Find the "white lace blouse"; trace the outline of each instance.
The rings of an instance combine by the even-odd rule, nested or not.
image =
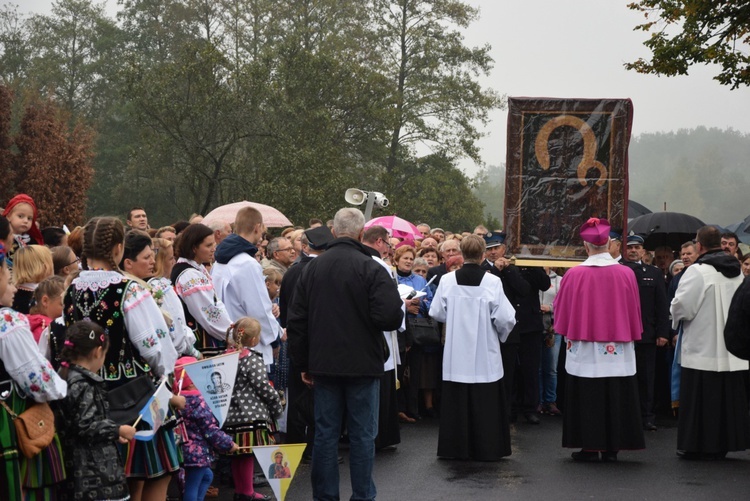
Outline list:
[[[0,358],[20,393],[39,402],[58,400],[66,396],[67,390],[67,383],[58,376],[50,363],[39,350],[25,316],[8,308],[1,308],[0,313]],[[7,398],[3,394],[0,398]]]

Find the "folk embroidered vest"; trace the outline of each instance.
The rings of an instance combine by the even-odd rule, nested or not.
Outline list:
[[[123,304],[126,291],[130,281],[124,276],[108,278],[108,283],[99,283],[93,286],[80,278],[75,280],[67,290],[64,299],[64,315],[66,328],[78,321],[84,320],[91,321],[101,326],[109,339],[109,346],[104,364],[99,374],[107,383],[108,388],[125,382],[140,375],[149,373],[151,369],[147,362],[143,359],[128,337],[124,320]]]

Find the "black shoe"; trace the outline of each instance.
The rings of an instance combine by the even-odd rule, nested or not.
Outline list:
[[[376,452],[395,452],[397,449],[396,445],[389,445],[387,446],[381,447],[376,449]]]
[[[527,413],[523,415],[525,416],[524,417],[529,424],[538,425],[540,424],[540,420],[539,416],[535,413]]]
[[[261,475],[255,475],[253,479],[253,486],[256,487],[264,487],[269,485],[268,481],[267,480],[264,475],[260,474]]]
[[[617,460],[618,451],[607,451],[601,453],[601,461],[604,462],[617,462],[618,458]]]
[[[582,451],[572,453],[571,456],[573,460],[583,462],[599,462],[599,453],[595,451],[590,451],[580,450]]]
[[[643,425],[643,429],[646,431],[657,431],[657,426],[652,422],[647,422]]]
[[[701,458],[701,453],[697,452],[693,452],[681,450],[677,450],[677,456],[682,459],[689,460],[700,460]]]

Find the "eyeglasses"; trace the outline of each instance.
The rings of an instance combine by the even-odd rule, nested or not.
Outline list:
[[[79,262],[80,260],[80,258],[76,258],[75,260],[65,265],[66,266],[70,266]]]
[[[293,247],[289,247],[289,248],[282,249],[278,249],[277,252],[281,252],[290,251],[294,252],[294,248]]]

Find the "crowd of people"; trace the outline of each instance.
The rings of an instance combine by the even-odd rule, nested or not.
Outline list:
[[[233,221],[202,223],[201,216],[152,229],[145,209],[135,206],[125,218],[96,217],[74,230],[38,227],[35,201],[21,194],[8,202],[0,217],[0,401],[0,451],[4,464],[0,495],[4,499],[58,499],[165,500],[172,482],[185,501],[213,496],[214,475],[230,478],[238,501],[270,498],[254,489],[259,481],[252,450],[255,445],[307,443],[302,461],[310,462],[314,499],[339,499],[339,442],[348,441],[353,499],[376,499],[373,468],[376,451],[393,449],[401,442],[400,426],[439,418],[438,457],[492,462],[510,455],[510,424],[522,420],[533,428],[544,414],[563,419],[562,446],[578,449],[571,456],[576,461],[617,461],[619,451],[645,448],[644,432],[657,431],[656,418],[666,399],[679,414],[677,454],[684,459],[718,459],[749,447],[748,362],[727,351],[723,328],[732,314],[734,334],[743,335],[741,318],[750,314],[733,295],[750,271],[750,260],[742,257],[737,237],[706,226],[679,249],[657,248],[652,257],[640,235],[622,235],[602,219],[582,220],[579,231],[588,259],[571,269],[519,266],[508,256],[504,233],[477,226],[472,232],[454,233],[420,223],[419,234],[393,234],[380,225],[366,228],[363,214],[356,208],[341,208],[328,223],[312,219],[307,227],[289,227],[272,236],[256,208],[241,208]],[[240,352],[228,416],[221,427],[183,366],[230,351]],[[12,419],[38,403],[49,402],[55,414],[56,434],[39,454],[23,455]],[[173,391],[169,415],[151,440],[136,440],[136,433],[151,425],[132,419],[132,398],[150,392],[165,378]],[[230,387],[217,372],[215,391]]]

